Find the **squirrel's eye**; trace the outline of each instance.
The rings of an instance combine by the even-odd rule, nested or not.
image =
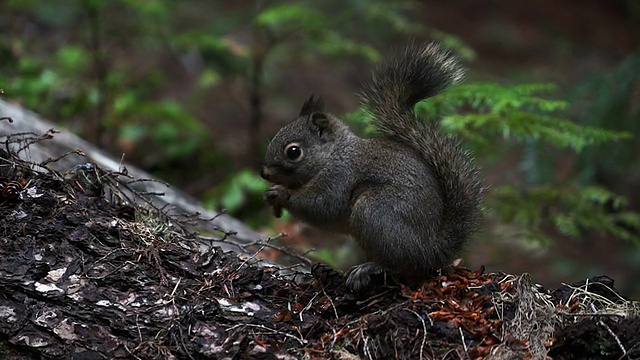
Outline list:
[[[299,144],[297,143],[291,143],[286,146],[284,150],[285,156],[290,160],[294,161],[298,161],[302,159],[303,151]]]

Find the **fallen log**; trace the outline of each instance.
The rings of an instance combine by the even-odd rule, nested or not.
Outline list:
[[[193,207],[168,212],[167,198],[148,193],[157,182],[140,180],[109,161],[91,163],[74,153],[59,157],[86,144],[76,143],[69,147],[50,146],[48,127],[32,127],[5,134],[0,144],[0,358],[7,359],[351,359],[378,359],[543,358],[550,354],[557,359],[596,358],[640,358],[640,305],[617,294],[609,277],[596,277],[548,292],[533,283],[528,274],[516,275],[453,268],[424,282],[418,288],[409,288],[382,276],[369,293],[356,296],[345,289],[343,275],[316,263],[311,274],[261,263],[241,242],[258,235],[247,229],[243,236],[232,235],[235,222],[220,222],[214,246],[203,246],[202,235],[194,230]],[[32,117],[3,107],[0,116],[11,116],[15,121]],[[235,246],[251,256],[221,250],[234,236]],[[88,155],[95,160],[101,156],[96,148]],[[27,161],[21,157],[27,151],[31,156]]]

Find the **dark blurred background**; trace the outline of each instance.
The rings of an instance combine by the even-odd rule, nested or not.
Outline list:
[[[37,112],[114,154],[147,170],[217,209],[224,208],[245,222],[266,232],[289,231],[298,246],[324,247],[318,257],[337,265],[353,260],[350,248],[323,237],[310,236],[290,219],[276,223],[262,203],[260,194],[267,186],[257,177],[260,159],[270,136],[296,115],[302,102],[312,93],[324,96],[330,112],[350,119],[358,106],[357,91],[378,60],[410,41],[440,40],[463,58],[469,70],[467,81],[513,86],[520,84],[555,83],[556,89],[545,96],[567,102],[569,106],[554,116],[570,119],[579,124],[632,133],[634,138],[590,147],[578,152],[535,143],[535,136],[524,142],[499,141],[477,154],[490,188],[516,184],[528,196],[527,189],[539,184],[582,190],[594,185],[621,196],[600,195],[600,212],[625,216],[626,221],[590,225],[586,220],[570,229],[557,217],[550,221],[557,197],[548,197],[546,204],[535,201],[534,221],[515,221],[504,216],[488,216],[485,229],[464,254],[464,265],[474,268],[484,264],[490,271],[530,272],[536,281],[550,287],[597,274],[611,275],[624,295],[640,297],[640,250],[637,218],[626,213],[638,211],[640,99],[640,2],[632,0],[446,1],[330,0],[326,1],[90,0],[5,0],[0,3],[0,86],[3,98]]]

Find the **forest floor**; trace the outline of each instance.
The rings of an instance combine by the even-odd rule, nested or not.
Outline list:
[[[105,358],[172,359],[228,358],[233,359],[342,359],[423,358],[456,359],[477,358],[632,359],[640,358],[640,305],[623,297],[615,290],[613,280],[605,275],[548,290],[534,284],[527,274],[484,273],[484,269],[453,268],[412,289],[395,283],[391,278],[381,278],[370,293],[356,296],[345,288],[342,275],[322,264],[314,264],[311,272],[258,265],[255,257],[244,257],[212,247],[202,248],[203,237],[189,230],[189,215],[179,216],[154,207],[144,194],[126,191],[131,183],[145,180],[132,179],[124,172],[108,172],[90,163],[81,164],[63,174],[24,160],[12,152],[48,137],[30,134],[7,137],[0,153],[0,359],[96,359]]]

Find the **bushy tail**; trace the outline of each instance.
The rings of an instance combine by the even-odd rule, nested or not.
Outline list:
[[[438,242],[445,257],[458,250],[477,226],[480,216],[480,206],[483,189],[477,169],[466,152],[462,150],[459,140],[446,135],[440,130],[437,122],[420,120],[414,115],[413,108],[416,103],[441,92],[464,76],[464,70],[459,64],[456,57],[436,43],[431,43],[425,46],[412,45],[398,56],[382,64],[374,73],[372,82],[363,91],[361,98],[373,116],[373,124],[383,135],[393,138],[419,150],[439,181],[443,192],[444,210],[442,225],[438,232]]]

